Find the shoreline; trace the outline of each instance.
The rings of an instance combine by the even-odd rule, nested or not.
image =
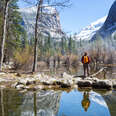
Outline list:
[[[99,79],[95,77],[86,77],[84,80],[82,77],[78,77],[74,75],[70,75],[65,72],[60,75],[62,76],[58,76],[54,75],[55,76],[46,75],[43,73],[27,74],[9,73],[0,72],[0,88],[9,88],[19,90],[30,90],[34,91],[39,90],[58,89],[71,89],[76,88],[85,89],[87,88],[93,90],[91,89],[104,90],[116,90],[116,80],[114,79]]]

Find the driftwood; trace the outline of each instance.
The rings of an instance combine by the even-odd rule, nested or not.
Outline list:
[[[105,73],[105,69],[108,67],[104,67],[102,68],[97,72],[91,75],[90,76],[90,77],[94,77],[99,74],[99,73],[104,71]]]

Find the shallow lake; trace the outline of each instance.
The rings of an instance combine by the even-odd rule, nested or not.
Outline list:
[[[54,90],[49,91],[45,91],[31,92],[21,93],[17,91],[13,90],[2,90],[4,89],[0,90],[0,116],[116,116],[116,91],[103,92],[85,91],[81,91],[75,90],[64,92],[66,91],[52,91]]]

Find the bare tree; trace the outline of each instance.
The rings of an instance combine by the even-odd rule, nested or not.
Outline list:
[[[2,70],[2,66],[4,57],[4,49],[6,37],[6,26],[8,13],[8,6],[11,0],[4,0],[5,4],[4,2],[4,13],[3,26],[2,38],[0,39],[2,40],[1,43],[0,56],[0,72]]]
[[[41,8],[43,7],[41,7],[43,3],[43,0],[40,0],[38,5],[36,18],[35,29],[35,38],[34,51],[34,60],[32,72],[35,72],[37,68],[37,58],[38,54],[37,56],[38,44],[38,36],[37,38],[38,31],[37,33],[38,28],[38,24],[40,16]]]

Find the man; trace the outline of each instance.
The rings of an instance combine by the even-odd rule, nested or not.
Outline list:
[[[89,77],[89,67],[90,59],[88,55],[87,57],[87,51],[86,53],[85,51],[84,56],[82,56],[81,61],[83,63],[84,75],[85,77],[86,75],[86,71]]]

